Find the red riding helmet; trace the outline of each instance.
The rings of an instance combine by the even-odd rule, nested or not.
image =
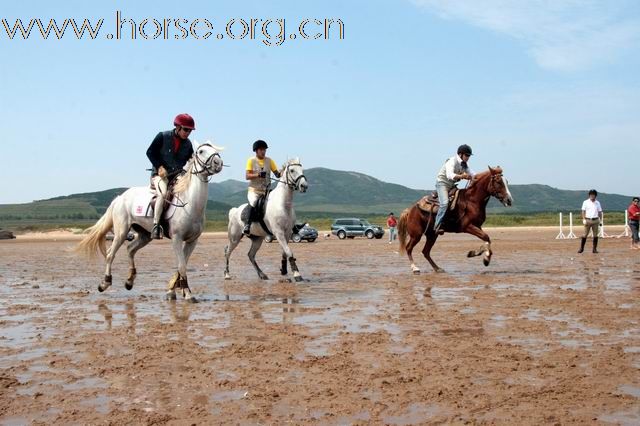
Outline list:
[[[184,113],[176,116],[174,120],[174,124],[175,126],[179,126],[190,129],[195,130],[195,123],[194,119],[188,114]]]

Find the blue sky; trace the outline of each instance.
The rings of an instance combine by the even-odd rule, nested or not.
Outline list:
[[[533,0],[529,1],[483,0],[438,1],[434,0],[220,1],[26,1],[4,5],[0,15],[11,23],[16,19],[105,19],[101,35],[113,31],[116,11],[139,22],[146,18],[206,18],[213,22],[216,35],[230,18],[285,18],[291,33],[304,18],[340,18],[345,24],[345,40],[291,40],[270,48],[258,40],[106,40],[76,40],[70,31],[62,40],[42,40],[35,29],[29,40],[9,40],[0,25],[0,104],[2,157],[0,203],[24,202],[65,194],[147,184],[145,150],[158,131],[169,129],[176,113],[188,112],[196,118],[197,129],[192,138],[225,146],[224,161],[231,166],[214,180],[241,179],[252,142],[259,137],[270,142],[270,155],[280,163],[287,157],[300,156],[306,168],[319,166],[364,172],[381,179],[417,188],[433,188],[436,171],[461,142],[471,144],[475,152],[471,165],[476,169],[501,164],[511,183],[542,183],[566,189],[597,188],[604,192],[640,194],[637,177],[640,130],[640,3],[633,0]]]

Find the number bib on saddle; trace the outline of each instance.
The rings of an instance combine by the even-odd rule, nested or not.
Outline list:
[[[149,193],[138,195],[134,200],[131,213],[137,217],[153,217],[154,213],[154,208],[155,200],[152,202],[154,194],[150,192]],[[165,208],[163,216],[167,220],[171,218],[176,210],[176,205],[180,201],[173,197],[171,204]]]

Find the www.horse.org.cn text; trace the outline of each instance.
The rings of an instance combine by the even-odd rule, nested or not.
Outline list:
[[[65,38],[80,40],[85,39],[94,40],[98,39],[115,40],[241,40],[260,41],[267,46],[279,46],[287,42],[298,40],[308,41],[319,40],[345,40],[345,24],[340,18],[308,19],[299,20],[292,24],[288,24],[286,18],[229,18],[224,25],[217,24],[206,18],[187,19],[183,18],[126,18],[119,9],[115,14],[115,19],[112,24],[113,31],[108,32],[104,17],[95,20],[67,18],[62,20],[53,18],[48,20],[37,18],[24,19],[20,18],[1,18],[0,38],[5,36],[12,41],[33,39],[58,40]]]

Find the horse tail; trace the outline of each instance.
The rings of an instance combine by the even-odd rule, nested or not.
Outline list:
[[[82,241],[78,244],[74,250],[75,252],[83,254],[91,258],[95,257],[98,251],[106,258],[106,247],[105,236],[113,228],[113,207],[116,200],[114,200],[108,208],[103,216],[99,219],[97,223],[85,231],[86,235]]]
[[[410,213],[411,209],[407,207],[402,213],[398,222],[398,231],[399,247],[399,251],[400,255],[401,255],[406,253],[406,248],[408,231],[407,227],[408,217]]]

